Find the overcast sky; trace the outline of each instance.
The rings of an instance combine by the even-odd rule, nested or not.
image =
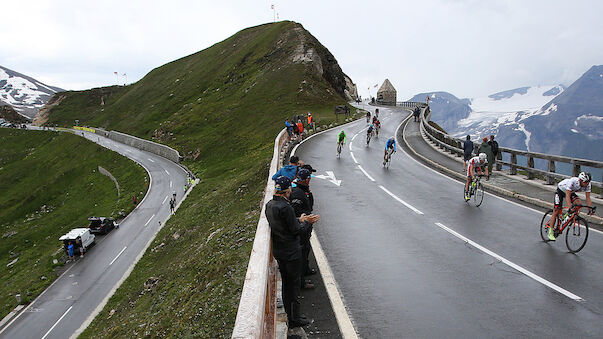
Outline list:
[[[206,48],[247,27],[273,21],[273,12],[269,6],[274,3],[280,20],[291,20],[301,23],[333,53],[344,71],[357,83],[361,95],[367,96],[369,86],[373,95],[377,90],[372,88],[388,77],[397,90],[399,100],[406,100],[416,93],[443,90],[460,97],[477,97],[508,89],[532,85],[570,84],[593,65],[603,63],[603,0],[545,0],[489,1],[485,0],[357,1],[304,1],[226,0],[222,1],[146,0],[53,0],[1,1],[0,65],[33,77],[47,84],[68,89],[82,89],[116,84],[115,72],[126,73],[128,83],[137,81],[155,67]]]

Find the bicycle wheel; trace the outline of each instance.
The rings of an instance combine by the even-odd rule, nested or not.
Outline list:
[[[477,186],[475,189],[473,196],[475,207],[479,207],[482,204],[484,195],[485,194],[484,191],[483,185],[480,183],[479,182]]]
[[[369,146],[371,136],[369,135],[371,134],[367,134],[366,143],[367,146]]]
[[[541,221],[540,228],[540,235],[543,241],[545,242],[549,242],[550,240],[548,237],[548,232],[549,228],[545,225],[550,221],[553,210],[549,210],[547,211],[546,211]]]
[[[339,157],[341,153],[342,148],[342,144],[340,143],[338,143],[337,150],[337,156]]]
[[[576,253],[580,251],[586,244],[588,238],[589,230],[588,222],[577,215],[575,221],[573,224],[566,226],[566,245],[570,253]]]

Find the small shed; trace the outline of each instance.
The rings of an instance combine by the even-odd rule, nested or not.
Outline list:
[[[377,93],[377,103],[381,104],[390,105],[395,105],[396,103],[397,97],[397,93],[395,89],[391,83],[388,79],[386,79],[380,88]]]

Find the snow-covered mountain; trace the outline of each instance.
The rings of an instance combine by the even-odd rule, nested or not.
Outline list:
[[[31,120],[36,115],[38,111],[50,98],[54,93],[64,91],[60,88],[46,85],[32,78],[4,67],[0,66],[0,105],[9,105],[19,114],[26,117]]]
[[[594,66],[566,89],[563,85],[523,87],[497,93],[484,97],[469,99],[459,99],[447,92],[423,93],[415,96],[411,100],[424,102],[427,94],[431,97],[432,119],[451,134],[462,138],[468,134],[474,139],[494,134],[502,146],[544,153],[591,159],[599,161],[603,161],[603,65]]]

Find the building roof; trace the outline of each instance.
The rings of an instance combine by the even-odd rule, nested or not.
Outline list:
[[[392,92],[396,93],[396,90],[388,79],[385,79],[384,83],[382,85],[379,89],[377,93],[384,92]]]

